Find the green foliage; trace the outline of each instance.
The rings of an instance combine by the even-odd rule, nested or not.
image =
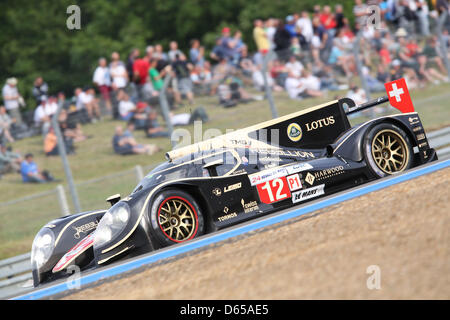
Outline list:
[[[9,77],[14,76],[19,79],[19,90],[26,99],[30,108],[35,106],[30,92],[35,78],[40,74],[48,82],[52,94],[62,91],[71,96],[74,88],[91,84],[92,74],[99,57],[104,56],[109,58],[112,51],[118,51],[124,61],[132,48],[139,48],[142,52],[148,44],[161,43],[166,49],[171,40],[178,40],[181,49],[187,51],[191,39],[196,38],[200,39],[208,51],[213,47],[215,39],[225,25],[233,31],[238,29],[243,32],[243,40],[254,50],[254,44],[252,36],[253,20],[257,18],[277,17],[283,19],[286,15],[304,10],[311,10],[314,4],[331,4],[328,0],[305,1],[293,0],[261,0],[257,1],[235,0],[152,0],[148,1],[110,0],[41,0],[37,1],[21,0],[2,0],[0,15],[0,76],[1,85]],[[81,10],[81,30],[67,30],[66,21],[70,15],[66,13],[67,6],[77,4]],[[353,0],[341,0],[348,18],[352,16]]]

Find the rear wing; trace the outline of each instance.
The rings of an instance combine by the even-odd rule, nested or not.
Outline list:
[[[391,105],[399,110],[403,113],[415,112],[414,107],[404,78],[400,78],[402,79],[395,80],[385,84],[387,96],[383,96],[373,100],[367,102],[357,106],[350,107],[346,114],[347,115],[361,111],[389,101]]]
[[[378,98],[367,102],[360,105],[357,105],[353,107],[350,107],[347,112],[346,110],[346,115],[349,115],[354,113],[359,112],[366,109],[371,108],[377,105],[382,104],[389,101],[389,99],[387,96],[383,96]]]

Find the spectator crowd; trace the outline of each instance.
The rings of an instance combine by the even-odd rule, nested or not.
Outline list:
[[[3,104],[0,109],[0,170],[19,172],[21,156],[5,149],[6,144],[33,134],[42,134],[44,151],[47,156],[58,155],[58,140],[51,120],[60,105],[62,109],[57,118],[67,152],[74,153],[77,144],[89,138],[84,134],[81,126],[111,118],[126,122],[126,131],[120,125],[116,127],[112,142],[112,148],[116,154],[152,154],[160,150],[155,144],[139,144],[133,136],[133,130],[144,130],[148,138],[167,136],[168,132],[158,121],[160,95],[163,89],[172,112],[186,105],[190,107],[195,105],[195,97],[201,95],[217,96],[220,106],[229,107],[262,97],[248,93],[248,86],[263,93],[266,82],[273,91],[284,92],[292,99],[298,100],[326,95],[330,91],[346,91],[345,95],[360,103],[366,101],[366,92],[359,86],[356,53],[360,56],[362,68],[361,72],[369,92],[382,92],[385,82],[404,77],[410,89],[449,81],[445,61],[450,52],[442,50],[435,31],[439,16],[444,12],[449,12],[448,0],[432,0],[432,7],[427,0],[355,0],[351,17],[345,15],[343,5],[314,5],[312,11],[294,12],[282,18],[254,19],[252,37],[256,51],[251,53],[240,31],[224,27],[215,40],[215,44],[208,52],[198,39],[191,39],[189,51],[183,52],[176,41],[171,41],[167,50],[159,43],[147,46],[144,52],[134,48],[124,60],[116,51],[108,57],[100,57],[92,77],[92,84],[82,88],[75,88],[72,99],[66,99],[64,93],[51,95],[50,87],[42,77],[37,77],[31,90],[36,106],[32,112],[20,112],[26,103],[18,91],[16,78],[8,78],[2,90]],[[172,125],[186,125],[197,119],[207,121],[208,117],[204,108],[191,108],[191,113],[169,115]],[[449,23],[448,18],[442,30],[443,42],[450,48]],[[23,179],[36,181],[40,179]]]

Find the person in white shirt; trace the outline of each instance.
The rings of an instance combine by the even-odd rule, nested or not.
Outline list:
[[[20,101],[23,100],[18,91],[17,84],[17,78],[8,78],[6,83],[2,89],[2,94],[4,102],[4,105],[8,112],[11,117],[15,120],[17,124],[22,124],[22,119],[19,107],[20,107]]]
[[[320,91],[320,80],[316,77],[312,75],[309,71],[305,69],[304,72],[304,77],[298,78],[291,70],[285,83],[285,88],[288,94],[291,99],[301,99],[311,97],[319,97],[324,94]]]
[[[301,17],[297,20],[296,25],[297,28],[300,29],[301,34],[303,35],[308,43],[310,43],[314,34],[312,22],[307,11],[302,11],[301,13]]]
[[[112,79],[112,86],[113,90],[118,90],[126,87],[129,79],[128,74],[124,65],[122,61],[120,61],[120,57],[118,53],[117,52],[113,52],[111,56],[112,61],[111,62],[109,68],[109,72]]]
[[[275,21],[273,18],[269,18],[265,23],[265,30],[270,43],[270,49],[274,50],[276,46],[275,45],[274,40],[274,36],[276,32]]]
[[[287,62],[285,66],[289,71],[293,72],[296,77],[300,77],[304,68],[303,64],[299,61],[297,60],[295,56],[291,55],[288,62]]]
[[[356,105],[360,105],[366,102],[367,102],[366,94],[362,88],[357,88],[359,87],[351,83],[350,88],[351,89],[347,92],[346,97],[352,99],[355,103]]]
[[[134,115],[135,110],[136,112],[136,106],[130,99],[128,94],[123,91],[125,90],[120,90],[117,96],[117,98],[120,102],[119,103],[119,114],[121,119],[127,121],[129,121]]]
[[[98,88],[105,103],[107,109],[111,114],[112,109],[110,97],[111,81],[111,77],[109,69],[107,66],[107,62],[105,58],[99,58],[99,64],[94,73],[93,78],[93,82]]]
[[[175,41],[171,41],[169,45],[170,49],[168,53],[168,57],[170,62],[174,62],[176,60],[176,56],[179,55],[181,56],[183,54],[178,48],[178,43]]]
[[[76,102],[77,110],[80,111],[84,109],[86,110],[89,118],[91,122],[95,122],[100,119],[100,110],[99,106],[98,101],[95,97],[95,92],[93,88],[88,88],[84,91],[78,87],[75,92],[76,98]]]
[[[40,100],[40,104],[35,110],[34,115],[34,119],[35,125],[41,129],[44,136],[47,134],[49,129],[51,125],[51,117],[56,113],[57,109],[57,104],[51,99],[47,99],[46,95],[42,95]]]

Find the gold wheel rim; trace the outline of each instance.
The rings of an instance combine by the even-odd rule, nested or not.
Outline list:
[[[178,199],[169,199],[160,207],[159,222],[161,228],[166,235],[173,240],[179,242],[184,241],[192,237],[196,228],[196,215],[190,206],[182,200]]]
[[[372,142],[372,155],[375,162],[379,169],[388,174],[391,174],[405,170],[407,164],[409,159],[409,152],[406,146],[405,140],[396,132],[392,130],[386,129],[377,133]]]

